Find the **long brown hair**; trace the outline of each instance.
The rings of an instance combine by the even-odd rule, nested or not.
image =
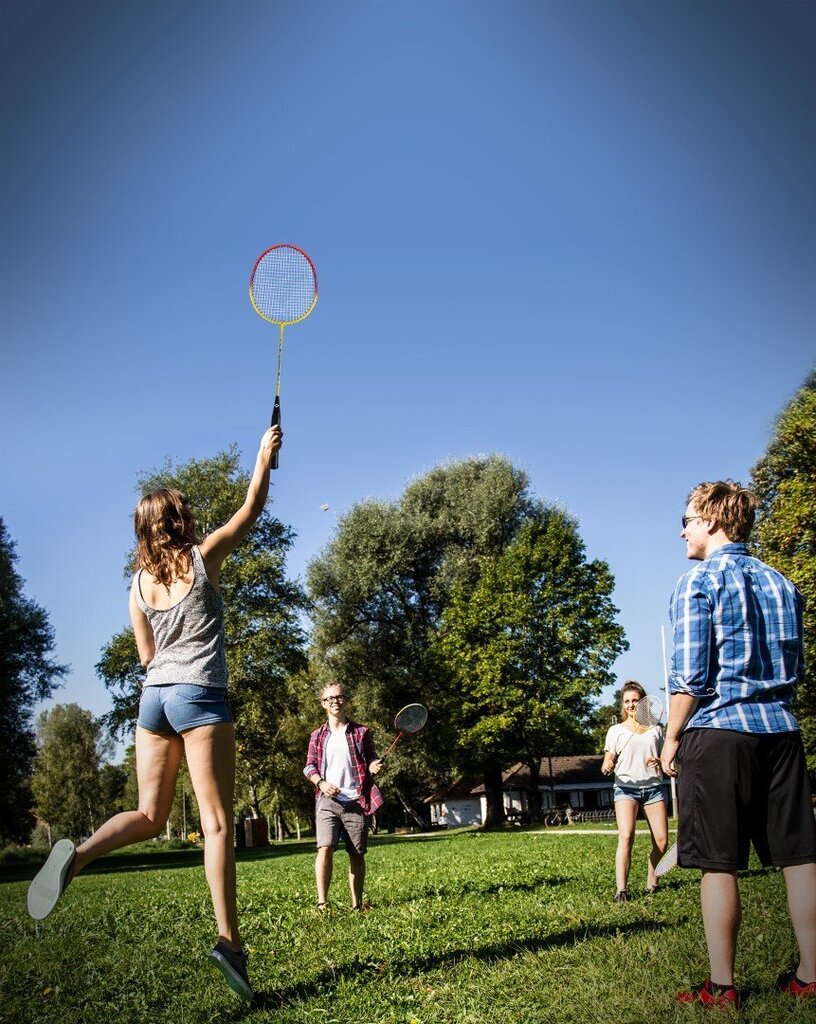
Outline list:
[[[161,488],[146,495],[139,501],[134,514],[134,528],[137,540],[135,563],[136,569],[145,569],[167,588],[190,568],[190,549],[198,543],[195,531],[195,521],[184,494],[172,488]]]

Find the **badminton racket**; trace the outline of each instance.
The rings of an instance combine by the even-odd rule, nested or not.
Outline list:
[[[655,867],[655,875],[660,878],[677,865],[678,856],[678,845],[676,841],[665,853]]]
[[[656,696],[646,695],[636,704],[634,715],[636,722],[647,729],[652,728],[659,725],[662,717],[663,710],[661,701]],[[624,740],[619,750],[614,753],[615,763],[619,759],[620,755],[627,745],[635,735],[642,735],[633,730]]]
[[[261,254],[253,268],[249,284],[249,294],[252,305],[258,315],[279,328],[279,343],[274,404],[270,426],[280,425],[281,420],[280,392],[284,329],[305,319],[312,311],[317,301],[318,287],[316,271],[313,263],[306,253],[294,245],[278,244],[271,247]],[[278,469],[278,452],[272,458],[271,468]]]
[[[402,708],[395,717],[394,727],[398,734],[381,757],[382,761],[386,758],[404,734],[414,734],[421,730],[426,723],[428,716],[427,708],[420,704],[411,704]]]

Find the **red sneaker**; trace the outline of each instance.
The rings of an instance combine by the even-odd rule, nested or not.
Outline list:
[[[711,1008],[726,1009],[739,1009],[740,1003],[740,994],[733,986],[722,986],[713,984],[710,978],[701,984],[679,993],[676,998],[679,1003],[697,1003]]]
[[[801,982],[795,973],[782,978],[779,984],[779,988],[781,991],[791,995],[798,999],[812,997],[816,997],[816,981],[808,983]]]

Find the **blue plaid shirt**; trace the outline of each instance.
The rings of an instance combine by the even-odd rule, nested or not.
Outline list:
[[[804,674],[803,599],[794,585],[777,571],[748,554],[745,544],[728,542],[681,577],[671,598],[670,611],[674,642],[669,688],[671,693],[687,693],[701,700],[686,728],[717,728],[757,734],[798,731],[798,724],[790,709],[797,686]]]

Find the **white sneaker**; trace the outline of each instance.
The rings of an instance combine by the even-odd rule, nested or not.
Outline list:
[[[69,883],[76,855],[74,843],[67,839],[61,839],[54,845],[45,863],[31,883],[28,891],[27,900],[28,912],[33,919],[42,920],[49,915]]]

